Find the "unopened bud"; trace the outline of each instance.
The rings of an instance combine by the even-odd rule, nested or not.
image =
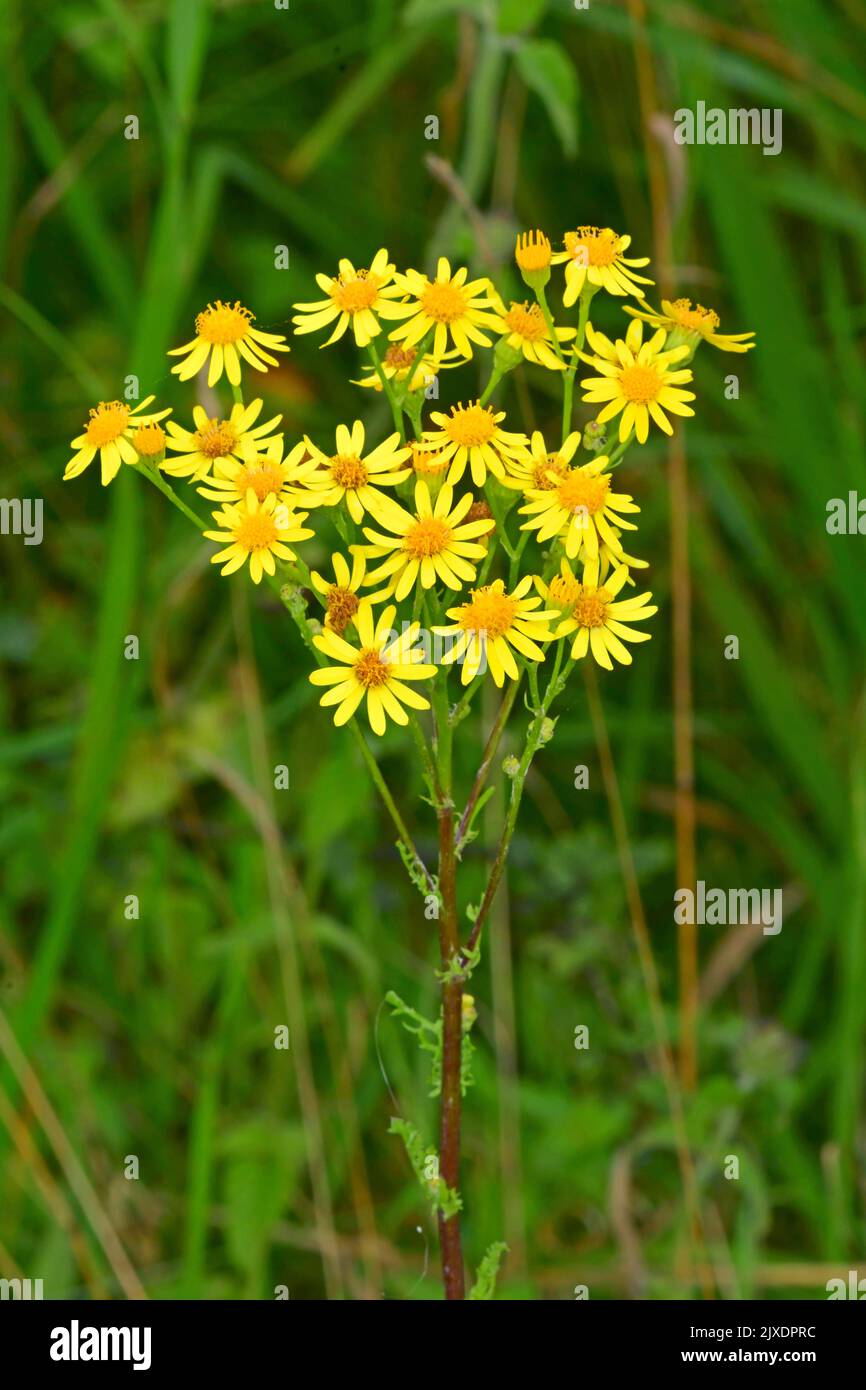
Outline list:
[[[504,760],[502,764],[502,770],[507,777],[514,778],[519,771],[520,767],[519,759],[514,755],[509,755]]]
[[[604,449],[606,440],[606,426],[593,419],[585,426],[582,439],[583,447],[589,452],[597,454]]]

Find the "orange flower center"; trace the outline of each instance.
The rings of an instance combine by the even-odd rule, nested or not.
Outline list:
[[[377,648],[364,648],[360,653],[353,667],[354,675],[358,682],[367,689],[379,687],[387,683],[389,679],[390,671],[389,665],[382,658]]]
[[[420,304],[427,316],[436,322],[451,323],[461,318],[466,312],[467,300],[463,290],[449,282],[445,283],[432,282],[425,288],[420,297]]]
[[[270,494],[279,495],[285,485],[282,470],[276,463],[268,461],[253,461],[243,466],[233,480],[234,485],[242,495],[251,487],[261,503]]]
[[[244,516],[235,532],[236,542],[249,552],[268,549],[278,538],[278,532],[276,524],[272,515],[261,511]]]
[[[489,505],[486,501],[480,500],[473,503],[466,514],[466,522],[472,522],[478,520],[493,520],[493,512]],[[479,539],[479,543],[486,543],[486,537],[482,535]]]
[[[618,256],[620,238],[612,229],[587,226],[581,226],[574,232],[568,232],[564,237],[566,249],[577,264],[598,267],[607,267],[614,263]]]
[[[460,626],[465,630],[485,633],[490,640],[495,640],[500,637],[511,627],[518,609],[518,602],[504,593],[504,581],[498,580],[492,584],[471,591],[473,601],[462,606],[458,621]]]
[[[646,404],[656,399],[663,384],[658,370],[654,367],[636,364],[625,368],[619,373],[619,380],[622,393],[628,401],[640,404]]]
[[[359,599],[352,591],[334,584],[328,591],[326,602],[327,606],[327,619],[330,626],[338,635],[342,634],[359,607]]]
[[[395,371],[402,371],[408,369],[414,362],[418,351],[414,348],[405,348],[396,343],[390,345],[385,355],[384,365],[392,367]]]
[[[156,423],[139,426],[132,439],[133,446],[140,457],[155,457],[164,451],[166,436],[160,425]]]
[[[123,434],[127,425],[129,414],[129,407],[121,402],[115,401],[110,403],[100,402],[97,408],[90,411],[90,418],[85,429],[88,444],[99,447],[113,442]]]
[[[450,467],[451,459],[443,456],[441,452],[435,452],[413,444],[413,456],[412,461],[415,472],[420,475],[436,476]]]
[[[489,442],[496,433],[496,422],[491,407],[482,407],[477,403],[468,407],[458,406],[452,408],[451,417],[444,428],[451,441],[468,448],[476,447]]]
[[[536,342],[547,337],[547,328],[540,307],[536,304],[529,306],[524,302],[523,304],[512,304],[511,310],[505,315],[505,321],[510,331],[531,342]]]
[[[571,609],[580,597],[583,589],[582,585],[577,579],[559,574],[550,581],[548,593],[549,601],[560,611]]]
[[[199,452],[210,459],[225,458],[230,456],[237,446],[239,437],[237,432],[229,421],[218,421],[214,419],[208,421],[206,425],[194,433],[193,438]]]
[[[704,336],[715,331],[720,325],[719,315],[715,311],[705,308],[699,304],[692,310],[691,299],[681,298],[673,302],[671,316],[677,324],[690,331],[694,331]]]
[[[560,454],[552,454],[542,460],[537,461],[533,473],[533,487],[540,490],[551,490],[557,485],[546,476],[552,471],[561,477],[567,476],[569,466]]]
[[[534,231],[518,236],[515,251],[515,259],[520,269],[530,271],[545,269],[551,262],[551,248],[550,243],[546,236],[540,231]]]
[[[369,479],[368,471],[362,461],[356,456],[337,456],[332,457],[330,470],[332,479],[335,484],[347,490],[357,489],[365,485]]]
[[[416,559],[437,555],[446,549],[452,540],[452,530],[443,520],[433,517],[417,520],[404,537],[403,548],[409,555]]]
[[[233,344],[247,337],[250,322],[255,316],[237,301],[230,305],[218,299],[213,305],[209,304],[196,318],[196,332],[199,337],[215,345]]]
[[[378,296],[380,281],[377,277],[362,269],[353,277],[346,279],[340,276],[333,281],[329,292],[332,300],[343,313],[353,314],[371,308]]]
[[[605,625],[606,619],[607,606],[612,597],[608,591],[602,587],[595,590],[585,588],[575,602],[573,614],[582,628],[597,628]]]
[[[594,515],[603,510],[606,503],[610,486],[609,476],[594,477],[579,470],[575,470],[558,485],[557,494],[559,503],[566,511]]]

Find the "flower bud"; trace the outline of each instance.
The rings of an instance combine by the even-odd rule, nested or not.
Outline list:
[[[520,767],[519,759],[514,755],[509,755],[504,760],[502,764],[502,770],[504,774],[510,778],[514,778],[519,771]]]
[[[536,292],[544,288],[550,279],[551,247],[549,240],[538,230],[518,235],[515,248],[515,259],[525,283]]]
[[[596,420],[588,422],[584,429],[582,443],[584,448],[588,451],[595,454],[599,453],[605,448],[606,440],[606,427]]]

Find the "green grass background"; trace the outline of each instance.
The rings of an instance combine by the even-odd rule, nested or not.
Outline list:
[[[313,298],[313,274],[387,246],[397,263],[426,266],[443,249],[517,293],[509,259],[517,229],[596,223],[632,232],[636,255],[652,251],[652,221],[635,58],[639,4],[593,0],[584,12],[563,0],[294,0],[285,12],[262,0],[107,0],[42,7],[0,2],[0,191],[3,495],[45,498],[44,545],[0,536],[0,864],[0,1274],[44,1278],[46,1296],[91,1296],[258,1297],[437,1298],[436,1233],[388,1118],[398,1111],[434,1135],[424,1062],[382,1004],[387,989],[434,1013],[436,944],[353,744],[317,709],[305,652],[270,593],[219,578],[181,518],[131,473],[103,491],[93,468],[74,484],[59,479],[89,405],[119,394],[129,372],[184,419],[192,403],[164,358],[209,298],[242,298],[266,328],[289,332],[292,300]],[[699,353],[697,415],[688,428],[699,876],[711,885],[785,888],[786,924],[775,939],[701,928],[700,1086],[686,1109],[711,1260],[725,1297],[825,1297],[825,1279],[864,1264],[865,795],[863,538],[826,535],[825,506],[864,480],[866,12],[860,0],[646,0],[646,30],[662,116],[694,102],[783,108],[784,150],[775,160],[750,147],[676,149],[670,166],[676,284],[721,313],[723,331],[757,330],[758,349],[745,358]],[[576,677],[530,781],[509,875],[477,977],[477,1083],[467,1102],[463,1191],[469,1263],[497,1238],[510,1242],[499,1291],[513,1297],[690,1296],[699,1291],[684,1269],[685,1204],[583,683]],[[660,612],[634,666],[600,682],[670,1033],[677,1034],[668,474],[657,435],[623,470],[643,509],[638,553],[649,559]],[[361,411],[374,431],[390,428],[380,406],[347,383],[358,367],[348,343],[323,353],[306,337],[264,386],[290,437],[323,436]],[[433,853],[434,831],[403,736],[390,732],[382,756],[420,845]],[[505,794],[500,780],[465,876],[477,891]],[[557,421],[555,386],[535,374],[529,424]],[[446,160],[476,211],[467,218],[426,159]],[[470,777],[481,734],[474,720],[462,725],[462,777]],[[290,767],[291,790],[273,795],[273,764]],[[273,1049],[274,1027],[291,1027],[290,1053]],[[574,1050],[575,1025],[589,1025],[590,1050]],[[139,661],[122,659],[128,633],[140,637]],[[740,1157],[739,1181],[723,1178],[725,1155]],[[739,400],[724,399],[726,373],[740,376]],[[726,635],[739,636],[740,660],[723,659]],[[274,246],[289,246],[290,269],[274,269]],[[590,767],[590,790],[572,787],[579,763]],[[127,115],[139,116],[140,139],[122,138]],[[526,401],[520,381],[506,399],[515,415]],[[439,116],[439,141],[424,139],[426,116]],[[123,915],[128,894],[140,897],[140,920]],[[139,1180],[124,1178],[126,1155],[139,1157]],[[610,304],[597,317],[609,328],[623,321]],[[467,368],[453,398],[476,389]]]

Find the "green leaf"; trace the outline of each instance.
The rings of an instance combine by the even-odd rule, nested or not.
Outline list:
[[[576,70],[566,50],[556,40],[534,39],[526,42],[516,52],[517,68],[526,85],[540,97],[544,103],[552,124],[567,157],[573,157],[577,153],[578,137],[578,109],[579,87]]]
[[[492,1300],[495,1290],[498,1273],[502,1258],[508,1248],[507,1244],[503,1242],[495,1242],[487,1250],[478,1268],[474,1285],[468,1295],[469,1300]]]
[[[498,26],[499,32],[505,34],[515,34],[534,28],[542,16],[547,5],[547,0],[500,0]]]

